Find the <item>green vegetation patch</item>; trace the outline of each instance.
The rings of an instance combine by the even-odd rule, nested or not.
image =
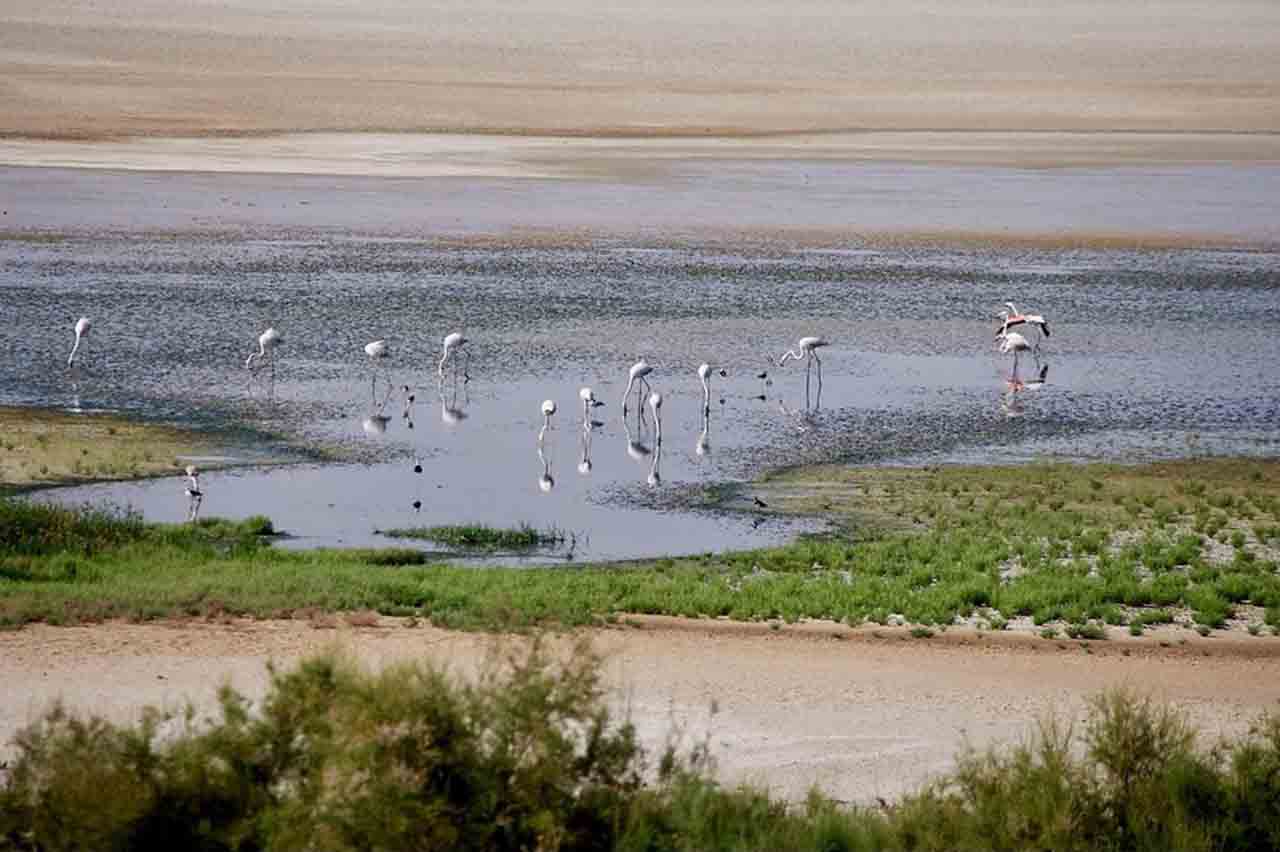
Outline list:
[[[782,474],[763,483],[770,506],[791,512],[821,500],[838,531],[804,538],[782,547],[610,565],[465,567],[434,562],[435,557],[409,548],[291,551],[269,547],[265,519],[239,524],[210,520],[194,527],[146,524],[131,516],[94,510],[38,509],[13,501],[0,507],[0,623],[220,613],[283,617],[302,610],[364,610],[429,619],[442,626],[488,629],[590,624],[631,613],[789,622],[808,619],[945,628],[958,622],[1029,627],[1086,639],[1107,636],[1104,626],[1145,628],[1170,623],[1213,631],[1245,621],[1270,634],[1280,627],[1280,578],[1274,546],[1253,531],[1280,525],[1280,464],[1215,460],[1140,467],[1079,465],[901,470],[828,468]],[[559,534],[525,527],[514,530],[460,527],[397,531],[435,537],[456,547],[520,550],[545,544]],[[1226,540],[1196,531],[1205,518]]]
[[[523,550],[556,545],[564,541],[564,535],[555,529],[540,530],[527,524],[522,524],[517,528],[502,529],[481,525],[449,525],[379,530],[380,534],[390,537],[428,540],[447,546],[464,549],[503,550]]]
[[[54,707],[18,734],[0,784],[0,847],[17,850],[151,849],[510,850],[665,852],[680,850],[1004,850],[1189,849],[1230,851],[1280,848],[1280,716],[1263,717],[1246,737],[1204,748],[1184,715],[1132,693],[1113,690],[1094,698],[1081,736],[1051,717],[1026,744],[960,755],[955,769],[889,807],[843,806],[814,789],[801,805],[784,802],[763,788],[719,784],[705,743],[649,755],[630,724],[613,716],[601,688],[599,661],[584,646],[560,663],[536,640],[467,682],[425,663],[403,663],[373,674],[334,656],[309,659],[290,671],[275,670],[260,705],[226,685],[215,717],[197,723],[194,707],[175,714],[148,708],[137,724],[123,725]]]

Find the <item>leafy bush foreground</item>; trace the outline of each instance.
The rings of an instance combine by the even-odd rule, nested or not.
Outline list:
[[[1184,716],[1129,692],[1106,692],[1093,700],[1089,720],[1078,737],[1065,725],[1047,720],[1026,744],[960,756],[956,770],[891,807],[843,807],[814,791],[803,805],[789,805],[758,789],[718,785],[703,747],[648,755],[629,723],[612,717],[601,689],[599,662],[584,647],[561,663],[536,642],[529,649],[487,667],[479,678],[467,681],[420,661],[369,672],[335,655],[312,659],[289,671],[273,670],[269,691],[259,706],[226,687],[213,719],[147,710],[136,725],[120,725],[54,708],[14,739],[16,756],[0,777],[0,850],[567,850],[1144,849],[1280,849],[1280,715],[1266,718],[1240,740],[1202,748]]]

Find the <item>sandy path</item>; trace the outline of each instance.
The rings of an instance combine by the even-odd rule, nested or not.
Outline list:
[[[1207,640],[1164,649],[1153,643],[1112,642],[1086,654],[1077,643],[1006,641],[995,645],[948,634],[947,642],[875,638],[841,630],[842,642],[819,630],[716,627],[650,618],[645,629],[594,631],[592,639],[607,658],[607,679],[613,701],[630,712],[647,741],[657,746],[678,725],[693,739],[709,732],[723,774],[734,779],[755,779],[795,797],[815,782],[840,799],[863,801],[894,795],[947,768],[959,747],[1017,739],[1040,714],[1053,710],[1078,719],[1086,696],[1110,685],[1132,684],[1179,704],[1209,736],[1240,731],[1265,708],[1280,708],[1280,657],[1270,645]],[[142,703],[174,705],[186,699],[206,705],[224,680],[253,695],[262,693],[266,660],[288,661],[338,643],[374,665],[419,655],[466,670],[473,670],[491,646],[492,638],[419,627],[317,629],[302,620],[211,625],[106,625],[66,628],[36,626],[0,635],[0,681],[6,685],[0,708],[0,736],[6,739],[58,696],[74,707],[128,720]]]

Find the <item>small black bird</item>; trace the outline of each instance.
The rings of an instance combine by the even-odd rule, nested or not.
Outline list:
[[[422,505],[420,500],[415,499],[412,503],[412,506],[415,511],[416,512],[420,511]]]
[[[756,506],[762,508],[768,508],[768,504],[757,496],[758,497],[753,497],[753,501]]]
[[[412,471],[416,474],[421,474],[423,471],[423,466],[419,463],[415,463]]]
[[[755,518],[752,523],[752,528],[756,529],[764,522],[764,518]]]

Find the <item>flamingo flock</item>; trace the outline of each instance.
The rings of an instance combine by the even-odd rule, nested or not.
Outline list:
[[[642,356],[629,368],[627,383],[621,401],[623,423],[627,433],[628,454],[637,459],[652,458],[647,483],[657,485],[661,480],[658,466],[663,444],[662,419],[663,394],[652,388],[649,378],[656,369]],[[1040,345],[1051,336],[1048,322],[1043,315],[1020,311],[1013,302],[1006,302],[995,317],[1001,321],[995,336],[995,349],[1002,355],[1013,355],[1012,373],[1005,381],[1011,393],[1045,384],[1048,366],[1039,364]],[[470,382],[468,338],[456,330],[444,336],[437,374],[441,384],[442,421],[451,425],[467,416],[457,404],[446,399],[443,385],[447,368],[451,363],[455,381],[461,360],[463,384]],[[373,414],[364,420],[364,430],[372,435],[383,434],[390,419],[381,412],[391,393],[391,382],[382,406],[376,403],[376,387],[378,372],[391,356],[391,347],[385,339],[374,340],[362,347],[371,365],[371,394],[375,408]],[[803,360],[806,368],[806,395],[815,365],[820,395],[822,382],[822,361],[818,351],[832,344],[823,336],[804,336],[777,358],[776,367]],[[581,458],[577,468],[583,475],[591,473],[591,437],[595,429],[605,425],[593,417],[594,410],[605,405],[588,385],[578,391],[582,409]],[[709,431],[712,377],[728,378],[728,370],[703,361],[695,371],[702,388],[702,428],[695,445],[695,453],[701,457],[710,451]],[[272,325],[257,336],[257,350],[250,352],[243,365],[251,372],[266,366],[274,375],[276,351],[285,341],[284,335]],[[538,455],[544,466],[538,483],[542,491],[551,491],[555,483],[542,446],[559,406],[552,398],[541,402],[542,424],[537,437]],[[627,419],[631,394],[635,390],[641,423],[647,401],[655,428],[653,451],[632,437]],[[196,522],[204,495],[196,466],[190,465],[185,468],[188,504],[187,521]],[[74,325],[74,342],[66,362],[72,370],[93,326],[89,317],[81,316]],[[1037,378],[1025,382],[1018,377],[1019,359],[1028,352],[1037,359]],[[400,386],[404,400],[403,417],[412,429],[410,413],[415,397],[408,384]],[[1019,326],[1035,327],[1037,338],[1032,344],[1024,334],[1010,329]],[[766,387],[772,383],[766,370],[755,375]],[[422,463],[415,458],[414,473],[422,473]]]

